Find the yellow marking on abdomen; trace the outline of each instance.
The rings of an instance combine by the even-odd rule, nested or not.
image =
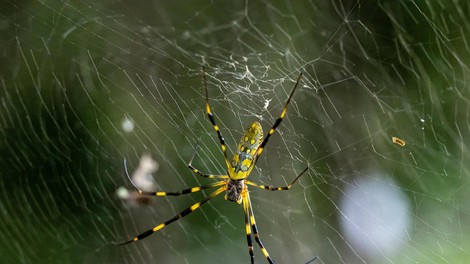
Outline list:
[[[248,167],[250,167],[252,163],[252,159],[246,159],[242,161],[242,165]]]

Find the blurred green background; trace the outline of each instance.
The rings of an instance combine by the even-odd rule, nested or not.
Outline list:
[[[299,72],[304,72],[304,77],[278,133],[273,136],[250,179],[265,184],[286,185],[307,165],[310,171],[288,192],[270,192],[250,189],[255,214],[263,242],[276,263],[303,263],[317,255],[316,263],[466,263],[470,256],[469,230],[470,212],[468,145],[470,135],[469,4],[464,1],[222,1],[19,1],[0,2],[0,263],[249,263],[241,206],[216,198],[197,212],[142,241],[122,247],[113,246],[110,242],[122,242],[166,220],[210,193],[206,192],[177,197],[153,198],[150,205],[139,205],[118,196],[119,187],[133,188],[124,173],[123,158],[127,159],[130,172],[136,171],[142,154],[150,154],[160,167],[152,176],[158,190],[172,191],[212,182],[192,174],[186,167],[196,143],[201,142],[193,165],[205,172],[222,175],[225,170],[218,140],[204,113],[204,96],[201,84],[201,64],[206,66],[212,108],[231,154],[249,122],[260,120],[266,132],[279,114]],[[256,263],[267,263],[259,248],[255,245]],[[407,142],[403,147],[392,142],[394,136]],[[134,126],[126,131],[126,121]]]

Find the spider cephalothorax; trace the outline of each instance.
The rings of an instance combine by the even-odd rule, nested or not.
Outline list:
[[[225,198],[226,200],[236,202],[240,204],[242,201],[242,193],[246,190],[246,186],[244,180],[233,180],[229,178],[228,180],[227,178],[226,189],[226,193]]]

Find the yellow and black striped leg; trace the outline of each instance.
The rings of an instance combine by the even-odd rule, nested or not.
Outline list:
[[[245,223],[245,227],[247,239],[248,248],[251,261],[252,264],[254,263],[254,256],[252,240],[251,234],[250,217],[249,209],[248,205],[248,201],[246,193],[248,192],[246,189],[242,195],[243,207],[244,211]]]
[[[153,228],[146,231],[125,242],[116,245],[123,245],[131,243],[136,241],[141,240],[162,229],[172,223],[182,218],[198,209],[202,205],[208,201],[215,197],[221,193],[226,190],[225,186],[218,189],[202,200],[185,209],[178,214],[172,218],[158,225]]]
[[[200,144],[196,144],[193,155],[192,156],[188,164],[188,168],[193,172],[203,177],[208,178],[215,179],[213,178],[225,179],[229,177],[226,175],[219,175],[207,174],[200,171],[192,165],[193,160],[197,152],[198,146]]]
[[[249,194],[250,193],[246,192],[246,197],[244,200],[246,199],[247,201],[247,207],[249,215],[249,219],[251,224],[251,230],[252,230],[256,241],[267,260],[270,264],[274,264],[274,263],[265,247],[263,245],[257,229],[257,228],[253,212],[250,199]]]
[[[289,190],[296,181],[308,170],[308,167],[307,167],[288,185],[283,187],[276,187],[259,184],[250,181],[246,181],[245,180],[246,184],[256,187],[264,189],[271,191],[284,190]]]
[[[215,121],[214,117],[211,112],[211,108],[210,108],[208,92],[206,76],[204,67],[202,67],[202,73],[203,81],[205,92],[206,99],[205,104],[206,113],[212,125],[218,136],[221,146],[221,147],[227,167],[227,168],[231,168],[231,166],[228,160],[226,151],[226,147],[224,139],[220,131],[218,126]]]
[[[270,138],[272,134],[276,131],[277,128],[281,123],[284,118],[287,111],[287,108],[299,83],[301,79],[302,75],[302,73],[300,73],[297,79],[296,83],[289,96],[278,119],[277,119],[272,127],[260,145],[257,150],[257,156],[255,162],[256,164],[256,162]]]
[[[189,188],[174,192],[166,192],[162,191],[152,192],[147,192],[139,190],[139,193],[142,194],[148,195],[161,197],[166,196],[176,196],[193,193],[206,189],[211,188],[217,187],[221,186],[226,185],[226,181],[222,180],[224,181],[220,181],[207,185],[198,186],[190,188]]]

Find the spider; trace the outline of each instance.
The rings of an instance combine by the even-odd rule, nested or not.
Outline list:
[[[227,175],[216,175],[203,173],[191,164],[197,152],[197,144],[191,159],[188,164],[188,168],[196,174],[206,178],[215,179],[223,179],[211,184],[193,187],[175,192],[166,192],[162,191],[152,192],[146,192],[139,189],[130,179],[125,160],[124,163],[126,174],[131,182],[140,194],[159,196],[177,196],[192,193],[211,188],[219,188],[200,201],[183,210],[178,214],[172,218],[136,236],[129,240],[117,245],[125,245],[145,238],[193,212],[199,208],[205,203],[222,193],[225,192],[225,199],[243,205],[246,235],[251,263],[254,264],[254,257],[252,235],[268,262],[272,264],[274,263],[267,250],[262,243],[255,220],[255,219],[247,185],[271,191],[285,190],[289,190],[296,181],[307,171],[308,167],[303,170],[289,185],[282,187],[276,187],[259,184],[248,180],[247,179],[255,166],[267,143],[271,136],[276,130],[286,115],[287,108],[298,85],[302,77],[302,73],[300,73],[280,115],[273,125],[264,139],[262,127],[260,123],[256,121],[250,124],[247,128],[239,143],[231,161],[229,161],[227,157],[225,141],[216,123],[210,107],[205,69],[202,66],[202,80],[205,92],[205,111],[219,139],[225,162],[227,169]],[[307,263],[310,263],[316,259],[315,258]]]

